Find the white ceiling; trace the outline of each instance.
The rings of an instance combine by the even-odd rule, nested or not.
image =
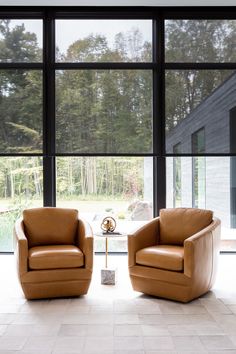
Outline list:
[[[0,0],[0,6],[6,5],[7,6],[54,6],[236,6],[236,0]]]

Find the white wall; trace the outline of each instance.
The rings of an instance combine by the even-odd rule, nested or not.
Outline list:
[[[186,0],[0,0],[0,5],[13,6],[49,6],[236,6],[236,1],[234,0]]]

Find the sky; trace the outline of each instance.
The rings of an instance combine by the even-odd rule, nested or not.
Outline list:
[[[109,47],[113,47],[114,38],[117,33],[122,32],[128,32],[134,28],[138,28],[142,34],[143,40],[151,42],[152,36],[152,20],[56,20],[56,45],[58,46],[61,53],[66,53],[67,48],[78,39],[82,39],[86,37],[92,33],[95,34],[100,34],[104,35],[107,39]],[[37,35],[38,45],[42,48],[42,20],[11,20],[11,27],[22,24],[24,22],[25,27],[27,31],[35,33]]]

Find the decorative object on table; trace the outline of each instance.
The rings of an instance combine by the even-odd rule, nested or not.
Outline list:
[[[116,227],[116,222],[114,218],[110,216],[104,218],[101,224],[101,228],[105,233],[109,233],[110,231],[110,233],[114,232],[114,231]]]

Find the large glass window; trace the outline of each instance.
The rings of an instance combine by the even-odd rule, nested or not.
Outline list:
[[[182,153],[191,153],[191,135],[203,126],[205,127],[205,153],[230,153],[230,144],[229,133],[230,129],[229,120],[229,113],[231,108],[236,105],[236,97],[235,93],[236,83],[236,72],[225,70],[166,70],[166,152],[171,154],[174,145],[180,140],[182,141]]]
[[[13,252],[13,228],[15,220],[22,215],[22,210],[28,207],[37,206],[43,206],[43,159],[32,155],[42,154],[43,150],[43,66],[42,62],[43,58],[42,52],[43,48],[43,23],[42,19],[0,19],[0,155],[0,252]],[[23,157],[25,153],[29,157]]]
[[[38,157],[0,157],[0,252],[6,251],[5,252],[13,251],[13,228],[15,220],[22,215],[22,210],[26,208],[43,206],[43,173],[42,158]]]
[[[69,70],[57,72],[56,91],[56,143],[57,152],[78,153],[147,153],[152,151],[152,71],[138,70]]]
[[[174,9],[150,11],[137,8],[96,9],[92,12],[78,7],[73,9],[40,7],[33,9],[0,9],[0,175],[1,211],[0,251],[12,250],[12,237],[9,232],[15,218],[21,214],[23,208],[30,206],[65,206],[79,209],[81,215],[91,222],[94,230],[99,230],[102,218],[109,214],[116,217],[119,227],[127,231],[134,226],[146,222],[153,216],[157,216],[160,208],[185,206],[212,209],[222,220],[224,245],[235,239],[236,211],[235,163],[236,147],[235,141],[236,73],[236,19],[227,19],[227,9],[222,13],[213,8],[209,17],[207,12],[193,9],[189,20],[187,13]],[[118,240],[111,246],[112,250],[125,250],[126,240],[118,246]],[[102,240],[96,244],[96,250],[103,250]],[[236,11],[231,9],[228,17],[235,18]]]
[[[150,62],[152,59],[152,20],[113,20],[56,20],[56,41],[57,51],[56,53],[58,62]]]
[[[232,201],[235,197],[233,189],[235,174],[232,178],[232,158],[228,157],[194,157],[196,160],[196,169],[197,167],[201,170],[202,166],[200,166],[198,158],[204,159],[204,169],[205,173],[198,173],[198,194],[196,194],[196,190],[192,189],[195,171],[192,167],[192,157],[179,157],[181,160],[181,175],[182,197],[180,207],[193,207],[192,202],[194,199],[194,194],[197,205],[194,207],[204,208],[212,210],[215,216],[220,218],[222,223],[221,238],[221,250],[236,250],[236,230],[234,225],[232,225],[232,217],[235,217],[235,200],[233,205]],[[166,202],[168,207],[174,207],[174,192],[172,180],[173,168],[173,157],[167,157],[167,172],[166,176],[167,188]]]
[[[192,20],[186,19],[180,19],[178,20],[165,20],[165,27],[166,49],[165,53],[167,62],[235,62],[236,58],[235,46],[236,30],[236,20],[222,20],[196,19]]]
[[[28,20],[30,19],[20,20],[2,19],[0,22],[0,62],[12,63],[25,62],[42,62],[42,48],[43,44],[42,37],[43,39],[42,30],[42,20]]]
[[[178,206],[204,208],[211,209],[222,221],[223,226],[222,231],[222,249],[235,249],[236,243],[231,241],[235,238],[235,185],[234,181],[235,167],[234,157],[209,157],[208,154],[235,154],[234,134],[235,130],[235,119],[234,108],[236,104],[235,92],[236,86],[235,46],[236,30],[236,21],[225,19],[208,19],[197,15],[195,19],[169,19],[165,20],[165,121],[166,134],[165,139],[166,154],[174,156],[166,159],[167,206],[172,207]],[[181,141],[181,151],[177,148]],[[181,190],[181,198],[175,198],[179,195]],[[218,194],[219,185],[221,187]],[[184,157],[185,153],[188,157]]]
[[[42,106],[42,72],[37,70],[24,70],[20,69],[16,70],[0,70],[0,123],[1,127],[0,134],[0,149],[1,153],[38,153],[42,152]]]
[[[135,227],[141,225],[149,220],[153,217],[153,208],[152,204],[153,192],[152,187],[153,183],[152,158],[146,157],[57,157],[57,206],[77,208],[79,211],[80,215],[90,222],[93,227],[95,233],[101,231],[100,226],[104,217],[109,216],[114,217],[117,222],[117,229],[126,233]],[[116,241],[111,243],[110,250],[126,250],[126,240],[121,242]],[[103,239],[96,243],[96,250],[100,250],[104,245]]]

